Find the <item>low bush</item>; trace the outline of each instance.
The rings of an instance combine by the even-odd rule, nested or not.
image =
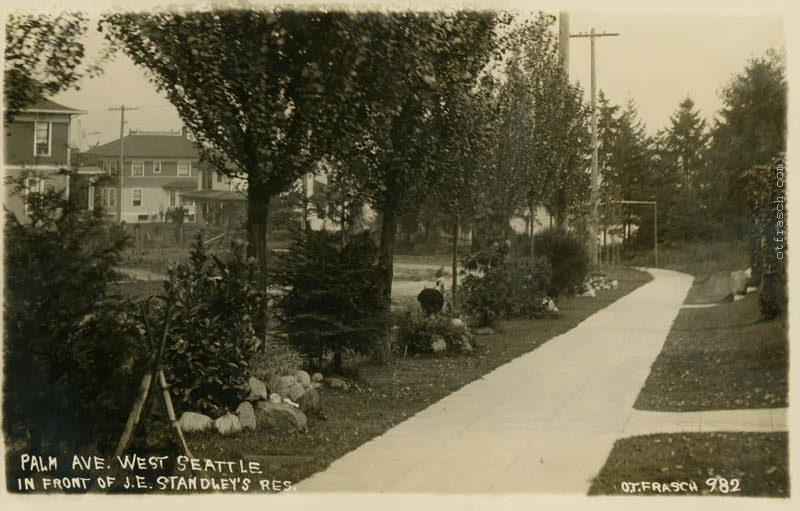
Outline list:
[[[350,237],[345,246],[341,247],[341,235],[322,231],[312,231],[295,242],[286,254],[281,255],[274,278],[276,284],[287,290],[278,301],[281,319],[291,343],[303,354],[309,358],[310,365],[320,367],[324,355],[332,353],[341,355],[346,349],[361,354],[373,352],[378,342],[387,336],[388,320],[384,299],[379,291],[382,274],[373,264],[377,250],[367,233]]]
[[[478,319],[479,326],[495,326],[498,320],[504,318],[538,318],[543,316],[548,308],[546,299],[551,288],[552,271],[548,260],[544,257],[519,259],[507,262],[488,255],[477,254],[481,259],[492,264],[477,264],[474,259],[465,261],[464,268],[482,268],[478,273],[465,273],[462,282],[462,306],[466,312]]]
[[[454,352],[471,352],[474,341],[473,335],[461,319],[453,319],[443,314],[430,314],[408,311],[399,320],[397,326],[397,348],[403,352],[407,351],[412,354],[419,353],[433,353],[433,344],[436,338],[440,337],[445,342],[447,351]]]
[[[175,265],[169,272],[169,281],[165,283],[166,293],[174,299],[175,305],[164,357],[165,370],[172,385],[172,391],[182,408],[217,416],[238,405],[243,385],[249,376],[249,360],[262,343],[256,334],[267,293],[259,285],[259,271],[255,259],[245,257],[245,246],[243,242],[233,240],[229,258],[225,261],[207,253],[200,234],[193,243],[189,263]]]
[[[590,260],[584,246],[577,237],[565,231],[561,232],[548,229],[535,235],[534,240],[535,250],[537,255],[546,257],[552,269],[551,285],[548,290],[548,294],[553,297],[571,295],[578,291],[584,281],[590,266]]]

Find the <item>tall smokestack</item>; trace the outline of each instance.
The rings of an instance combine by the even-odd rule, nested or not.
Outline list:
[[[569,76],[569,40],[570,36],[569,21],[569,14],[566,12],[559,12],[559,48],[563,69],[566,75]]]

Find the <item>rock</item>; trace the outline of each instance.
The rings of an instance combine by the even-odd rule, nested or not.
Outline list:
[[[296,383],[288,389],[286,394],[280,394],[284,397],[287,397],[293,401],[297,402],[297,401],[306,391],[302,384]]]
[[[738,301],[744,298],[745,298],[745,296],[740,294],[736,294],[733,299],[734,301]]]
[[[273,392],[270,396],[269,398],[270,402],[275,403],[281,403],[282,399],[281,395],[276,392]]]
[[[313,374],[311,378],[312,380],[312,382],[322,382],[324,377],[323,376],[321,373],[317,372]]]
[[[464,328],[464,321],[459,318],[453,318],[451,321],[451,326],[455,328]]]
[[[495,331],[490,327],[482,327],[477,329],[475,333],[478,335],[494,335]]]
[[[267,399],[268,394],[267,389],[265,383],[254,377],[250,377],[248,381],[248,385],[250,390],[248,395],[246,399],[249,401],[257,401]]]
[[[349,388],[349,384],[343,380],[338,378],[329,378],[325,379],[325,382],[329,387],[337,389],[348,390]]]
[[[610,282],[611,289],[615,290],[618,289],[619,285],[619,284],[618,280],[615,279]]]
[[[304,387],[309,387],[311,382],[311,377],[306,371],[298,370],[296,374],[296,379],[297,383],[299,383]]]
[[[446,342],[442,336],[434,336],[431,344],[431,348],[434,353],[439,353],[446,350],[447,346]]]
[[[730,289],[732,294],[737,295],[744,295],[746,292],[747,283],[749,279],[745,271],[735,271],[730,273]]]
[[[553,298],[547,298],[547,311],[552,315],[559,316],[557,315],[561,312],[560,311],[552,299]]]
[[[748,279],[752,278],[752,269],[753,268],[749,267],[745,270],[745,273]]]
[[[238,416],[228,413],[227,414],[219,418],[214,421],[214,426],[217,432],[223,435],[237,433],[242,429]]]
[[[594,289],[590,287],[588,290],[578,296],[581,297],[585,297],[594,298],[596,297],[596,293]]]
[[[296,377],[293,375],[291,376],[275,376],[271,379],[270,384],[270,390],[279,394],[283,396],[287,395],[289,388],[297,383]]]
[[[758,287],[756,286],[747,286],[746,290],[746,294],[749,294],[758,290]]]
[[[300,405],[297,403],[288,398],[284,398],[282,402],[291,406],[294,408],[300,408]]]
[[[182,431],[189,432],[204,431],[212,428],[214,424],[211,418],[205,415],[193,412],[184,412],[179,419],[179,425]]]
[[[244,401],[237,407],[236,414],[243,429],[249,429],[253,430],[256,429],[256,418],[253,406],[249,401]]]
[[[287,432],[300,430],[304,430],[307,425],[307,417],[302,411],[285,403],[274,403],[267,401],[261,401],[257,403],[256,412],[261,422],[271,428],[280,432]]]
[[[473,350],[472,341],[470,334],[466,331],[461,335],[459,335],[455,341],[455,345],[454,347],[457,351],[464,352],[470,352]]]
[[[300,406],[300,410],[308,416],[314,417],[320,412],[320,405],[319,394],[315,389],[311,388],[304,393],[297,402]]]
[[[311,384],[311,388],[316,389],[318,389],[322,387],[322,382],[312,382]]]

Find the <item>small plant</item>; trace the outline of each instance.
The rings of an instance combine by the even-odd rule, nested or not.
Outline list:
[[[441,312],[444,305],[444,300],[443,293],[437,289],[431,288],[424,288],[419,294],[417,298],[423,311],[424,312],[429,315],[433,314],[437,314]]]
[[[311,231],[294,243],[289,252],[281,256],[274,283],[288,290],[278,301],[282,321],[291,343],[308,358],[310,363],[319,367],[324,356],[331,353],[340,355],[347,350],[361,354],[373,352],[377,341],[388,335],[388,319],[385,313],[384,300],[378,290],[381,274],[372,263],[376,255],[376,247],[367,234],[352,235],[342,249],[340,235],[321,231]]]
[[[169,281],[165,283],[166,293],[174,295],[176,301],[164,358],[167,375],[173,385],[173,393],[185,409],[217,415],[237,405],[242,387],[249,375],[249,360],[261,343],[256,334],[257,322],[267,293],[259,286],[258,267],[254,259],[245,257],[244,242],[232,241],[229,259],[225,261],[207,253],[199,233],[192,246],[189,263],[176,265],[169,270]]]

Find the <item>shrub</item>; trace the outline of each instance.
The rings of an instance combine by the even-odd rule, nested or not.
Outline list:
[[[409,353],[431,353],[433,340],[438,336],[444,339],[447,351],[460,352],[471,352],[474,339],[470,331],[460,320],[454,323],[453,319],[445,315],[439,314],[430,314],[408,311],[401,318],[397,326],[397,347],[402,350],[408,349]]]
[[[68,200],[53,190],[27,196],[31,221],[21,223],[9,212],[6,217],[4,343],[4,429],[8,439],[23,440],[30,434],[30,450],[37,454],[46,443],[51,450],[62,442],[74,453],[97,442],[94,448],[101,451],[116,440],[124,425],[141,373],[141,364],[146,355],[138,323],[127,311],[135,310],[131,304],[108,294],[107,283],[114,278],[114,269],[128,240],[119,226],[105,224],[100,208],[93,213],[84,211],[75,195]],[[15,193],[21,192],[25,176],[11,183]]]
[[[469,260],[465,261],[465,268],[483,267],[482,273],[466,273],[462,282],[462,305],[468,313],[478,318],[478,326],[495,326],[496,321],[502,318],[538,318],[543,316],[547,308],[546,298],[551,287],[551,271],[549,262],[544,256],[533,260],[526,258],[502,263],[492,266],[479,264]],[[480,256],[482,260],[492,261],[492,257]]]
[[[341,236],[337,233],[311,231],[296,241],[287,253],[281,255],[275,277],[275,283],[287,290],[278,303],[282,321],[290,341],[302,353],[308,357],[311,365],[321,366],[323,356],[331,352],[340,356],[345,349],[357,353],[370,353],[379,338],[387,335],[388,318],[385,313],[384,301],[379,291],[382,275],[372,263],[376,256],[377,248],[366,233],[350,237],[346,245],[340,248]]]
[[[535,251],[537,255],[546,257],[552,269],[552,276],[551,285],[547,290],[550,297],[571,295],[578,291],[584,281],[590,266],[590,260],[583,245],[578,238],[567,232],[560,232],[548,229],[536,234],[534,240]]]
[[[419,294],[417,298],[423,311],[427,314],[436,314],[441,312],[444,305],[444,300],[443,293],[437,289],[429,288],[424,288]]]
[[[218,415],[238,404],[242,388],[249,375],[249,360],[261,343],[256,334],[257,323],[267,293],[259,286],[259,271],[255,259],[245,257],[245,244],[237,240],[231,242],[230,255],[226,261],[207,253],[199,233],[192,246],[190,260],[187,264],[178,264],[169,270],[169,281],[165,283],[166,293],[174,297],[175,306],[164,356],[165,370],[172,385],[173,392],[182,408],[214,415]]]
[[[786,265],[788,260],[786,196],[783,189],[776,186],[777,169],[780,164],[784,177],[786,173],[784,158],[773,158],[771,165],[757,165],[748,170],[744,177],[748,185],[749,194],[749,205],[752,212],[752,223],[749,235],[750,260],[753,273],[753,279],[761,284],[759,299],[762,317],[770,320],[787,310],[787,278]]]

